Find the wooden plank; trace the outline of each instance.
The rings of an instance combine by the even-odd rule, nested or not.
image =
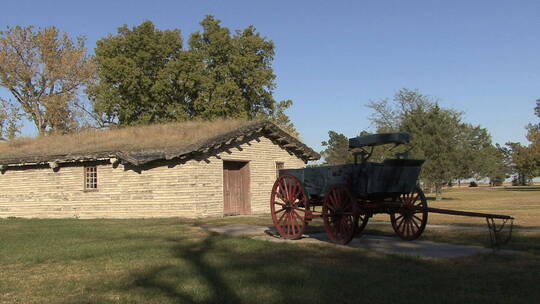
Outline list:
[[[247,162],[239,161],[224,161],[224,214],[250,214],[251,211],[249,195],[250,189],[250,185],[249,166]]]

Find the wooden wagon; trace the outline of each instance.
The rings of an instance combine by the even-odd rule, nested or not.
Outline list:
[[[272,218],[277,231],[282,238],[297,239],[303,236],[307,224],[315,218],[322,218],[329,238],[333,243],[348,244],[355,235],[362,232],[369,220],[374,214],[385,213],[389,215],[392,227],[397,235],[404,240],[415,240],[423,233],[430,212],[467,216],[482,217],[486,219],[494,243],[500,243],[499,233],[508,220],[513,221],[512,217],[505,215],[489,214],[432,208],[429,208],[425,195],[418,184],[418,180],[424,160],[407,158],[405,153],[394,158],[386,159],[382,163],[368,161],[375,146],[388,144],[399,145],[409,143],[409,135],[405,133],[386,133],[353,138],[349,139],[349,147],[356,159],[353,164],[280,170],[279,175],[272,188],[270,202]],[[502,225],[495,225],[494,219],[504,220]]]

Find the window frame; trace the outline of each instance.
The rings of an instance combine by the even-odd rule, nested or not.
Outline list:
[[[96,165],[85,165],[83,168],[83,174],[84,182],[83,180],[84,191],[87,192],[93,192],[98,191],[98,179],[99,181],[98,174],[98,166]]]

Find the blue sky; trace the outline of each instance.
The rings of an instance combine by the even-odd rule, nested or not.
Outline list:
[[[277,99],[292,99],[295,104],[289,113],[306,143],[317,150],[321,149],[320,143],[327,138],[327,130],[333,130],[352,136],[371,127],[368,118],[370,111],[365,105],[370,101],[392,96],[396,90],[406,87],[440,98],[441,105],[465,112],[465,121],[488,128],[495,142],[520,141],[526,143],[524,126],[530,122],[539,122],[533,111],[535,101],[540,95],[540,1],[253,1],[18,1],[3,1],[0,16],[0,28],[17,25],[56,26],[72,35],[85,35],[91,53],[97,40],[115,31],[122,24],[136,25],[147,19],[152,20],[161,29],[180,28],[185,38],[192,32],[200,29],[199,22],[207,14],[213,14],[231,29],[240,29],[252,24],[265,36],[275,42],[276,54],[274,65],[278,87],[275,93]],[[30,125],[23,130],[26,136],[34,132]]]

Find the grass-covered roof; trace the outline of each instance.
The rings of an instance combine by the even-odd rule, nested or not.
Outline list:
[[[261,132],[266,136],[274,140],[288,150],[306,161],[318,159],[319,155],[311,149],[273,124],[267,121],[223,120],[214,121],[199,121],[149,125],[105,130],[87,130],[74,134],[45,136],[34,138],[20,138],[0,144],[0,164],[7,165],[13,165],[38,164],[50,162],[63,162],[93,160],[110,157],[117,157],[126,162],[138,165],[160,159],[171,159],[202,151],[208,151],[247,135],[251,135],[257,132]]]

